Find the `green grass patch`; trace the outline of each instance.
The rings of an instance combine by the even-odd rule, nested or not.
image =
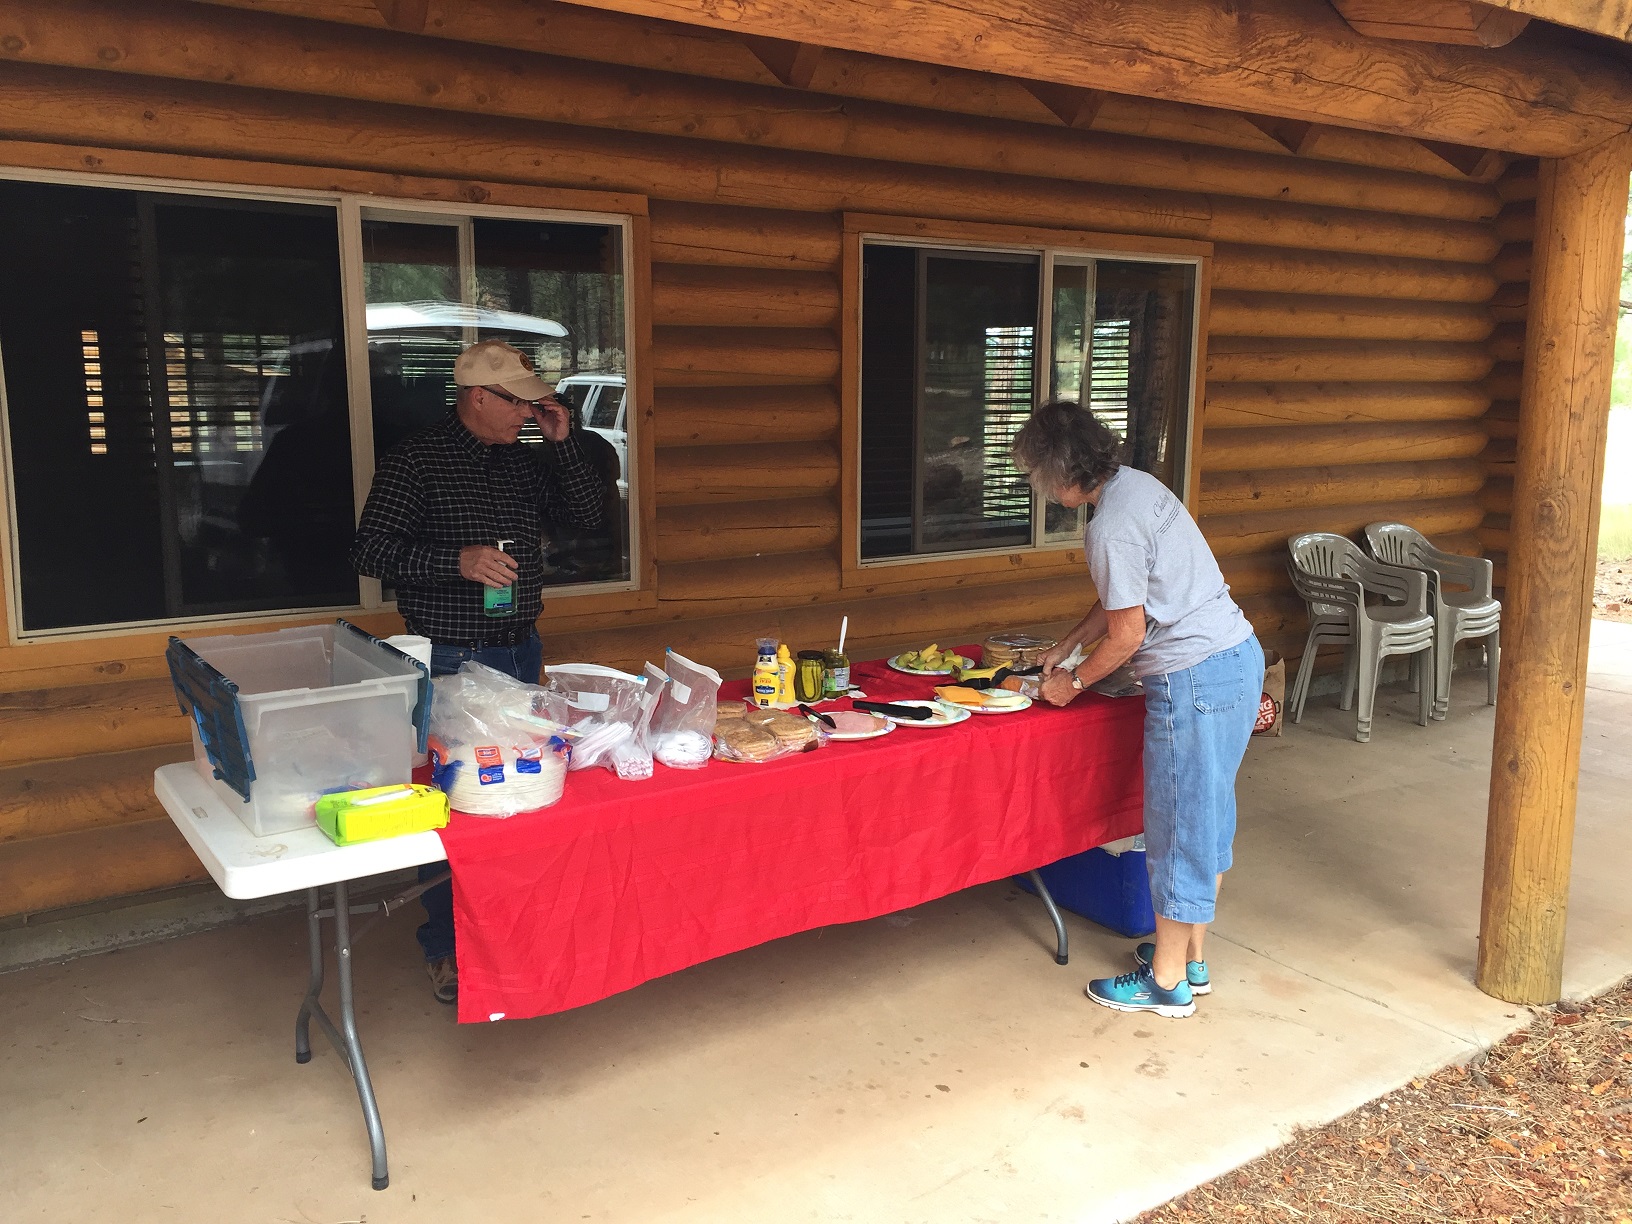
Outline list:
[[[1598,543],[1598,558],[1608,560],[1619,560],[1632,559],[1632,505],[1607,505],[1602,508],[1602,515]]]

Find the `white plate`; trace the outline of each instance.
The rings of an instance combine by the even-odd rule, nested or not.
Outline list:
[[[975,714],[1003,714],[1022,711],[1028,708],[1033,704],[1032,699],[1021,694],[1016,694],[1018,700],[998,706],[967,706],[954,701],[950,703]]]
[[[934,677],[941,676],[951,676],[955,672],[950,668],[932,671],[906,667],[899,663],[900,655],[899,655],[891,658],[886,661],[887,666],[893,670],[909,675]]]
[[[946,727],[960,723],[970,717],[970,711],[964,707],[950,707],[934,700],[908,700],[891,702],[888,704],[928,709],[940,716],[931,720],[920,721],[909,719],[889,719],[894,724],[913,728],[930,729]],[[959,711],[955,717],[952,713],[952,709]]]
[[[890,733],[895,729],[896,723],[885,716],[884,725],[880,728],[872,731],[857,733],[828,732],[827,737],[830,742],[854,742],[874,739]]]

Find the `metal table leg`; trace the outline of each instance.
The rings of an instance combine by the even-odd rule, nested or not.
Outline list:
[[[1038,895],[1045,905],[1054,925],[1057,938],[1056,964],[1064,965],[1068,964],[1068,938],[1061,914],[1039,872],[1035,869],[1028,872],[1028,876]]]
[[[333,909],[321,909],[319,889],[308,889],[307,908],[311,970],[308,990],[299,1010],[296,1023],[296,1061],[302,1063],[310,1062],[309,1021],[314,1018],[339,1053],[345,1057],[358,1091],[368,1132],[372,1162],[372,1187],[383,1191],[389,1182],[383,1126],[357,1032],[354,1005],[350,919],[352,911],[347,882],[335,883]],[[321,922],[324,917],[334,917],[340,1023],[338,1029],[319,998],[324,978],[324,954],[321,935]],[[368,912],[377,907],[373,904],[356,907],[359,912]]]

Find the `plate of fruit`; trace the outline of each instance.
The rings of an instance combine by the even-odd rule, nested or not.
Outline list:
[[[887,665],[892,669],[906,674],[924,676],[948,676],[958,674],[962,669],[975,667],[974,661],[958,654],[955,650],[942,651],[936,643],[923,649],[904,652],[887,660]]]

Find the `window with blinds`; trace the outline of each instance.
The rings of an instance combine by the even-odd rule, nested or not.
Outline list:
[[[0,356],[15,549],[11,559],[18,628],[27,634],[260,613],[357,608],[365,594],[349,562],[358,498],[379,453],[446,414],[453,402],[452,365],[463,345],[494,336],[522,346],[547,379],[589,372],[616,382],[626,378],[623,224],[618,220],[423,210],[384,216],[334,198],[247,199],[230,194],[0,179],[0,286]],[[542,542],[555,587],[629,581],[632,540],[622,420],[613,429],[585,430],[583,445],[605,476],[605,529],[592,533],[560,531]],[[341,288],[341,239],[348,230],[365,272],[350,308]],[[354,455],[351,439],[373,431],[374,453]],[[350,356],[367,353],[367,374],[347,369]]]
[[[1127,460],[1181,491],[1195,335],[1196,263],[1102,258],[1066,251],[992,251],[917,245],[894,239],[866,239],[862,243],[860,556],[867,563],[923,556],[1069,546],[1081,536],[1082,514],[1038,499],[1009,457],[1013,438],[1043,397],[1082,404],[1127,442]]]

